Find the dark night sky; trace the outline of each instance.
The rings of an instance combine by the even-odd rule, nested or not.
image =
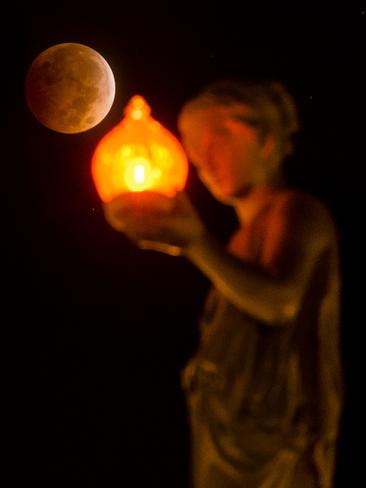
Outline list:
[[[337,477],[339,486],[344,475],[352,469],[353,430],[352,425],[354,321],[353,284],[357,254],[354,249],[355,225],[354,209],[361,194],[359,142],[366,126],[357,115],[364,91],[361,80],[361,60],[364,53],[365,9],[355,7],[315,15],[312,11],[284,12],[273,9],[255,13],[232,8],[182,9],[176,12],[159,4],[149,11],[132,7],[105,14],[90,6],[88,15],[61,7],[57,15],[18,10],[16,21],[7,26],[12,40],[12,72],[7,103],[9,121],[5,130],[10,185],[5,186],[6,206],[11,223],[9,287],[12,292],[17,374],[14,431],[18,478],[37,481],[38,486],[135,487],[139,486],[186,487],[188,459],[188,436],[183,395],[179,387],[179,372],[195,348],[198,337],[196,323],[209,283],[187,260],[139,250],[107,225],[90,174],[90,158],[99,139],[121,119],[125,102],[138,92],[152,105],[153,116],[176,134],[176,116],[182,103],[206,82],[225,77],[272,77],[284,81],[298,102],[303,127],[296,141],[297,151],[287,165],[290,182],[320,197],[331,208],[339,228],[344,279],[342,340],[348,393],[342,429]],[[67,135],[54,132],[41,125],[28,110],[24,96],[24,78],[33,59],[45,49],[61,42],[79,42],[95,49],[107,59],[116,78],[116,96],[111,111],[99,125],[83,134]],[[230,209],[214,201],[191,170],[186,190],[219,239],[225,240],[236,221]]]

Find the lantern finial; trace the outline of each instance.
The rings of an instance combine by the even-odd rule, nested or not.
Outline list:
[[[138,95],[134,95],[130,100],[126,107],[124,112],[126,117],[130,117],[135,120],[140,120],[150,115],[151,111],[150,107],[142,96]]]

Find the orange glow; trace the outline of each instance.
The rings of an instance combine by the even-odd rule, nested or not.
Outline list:
[[[103,137],[97,146],[92,158],[92,175],[98,194],[103,201],[109,201],[121,192],[134,191],[153,190],[171,196],[184,188],[188,174],[188,162],[184,150],[177,138],[154,119],[150,115],[150,107],[141,96],[137,95],[131,98],[125,109],[125,116],[118,125]]]

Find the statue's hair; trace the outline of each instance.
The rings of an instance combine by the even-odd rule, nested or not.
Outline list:
[[[259,132],[262,137],[267,133],[273,133],[279,138],[281,151],[281,158],[285,157],[293,152],[292,135],[299,130],[299,121],[295,101],[281,81],[273,80],[220,80],[209,84],[202,89],[195,97],[189,100],[183,107],[181,113],[206,107],[210,105],[222,105],[227,106],[235,104],[244,104],[253,109],[255,115],[251,121],[246,119],[246,123],[252,124]]]

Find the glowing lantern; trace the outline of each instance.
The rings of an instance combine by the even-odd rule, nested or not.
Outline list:
[[[102,138],[95,150],[92,160],[92,174],[98,194],[103,201],[109,201],[120,193],[128,191],[137,191],[150,190],[173,196],[185,186],[188,174],[188,162],[184,150],[177,138],[150,115],[150,107],[141,96],[136,95],[131,98],[124,111],[125,115],[121,122]]]

